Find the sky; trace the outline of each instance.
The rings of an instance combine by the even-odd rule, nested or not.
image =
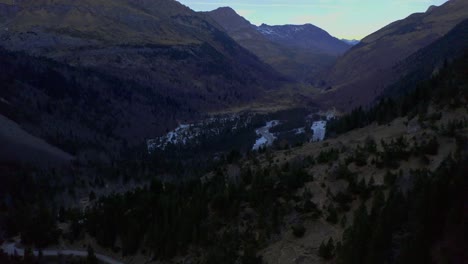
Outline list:
[[[440,5],[448,1],[446,0],[178,0],[178,1],[196,11],[210,11],[219,7],[228,6],[233,8],[238,13],[254,24],[259,25],[263,23],[271,25],[296,24],[300,24],[311,23],[327,31],[332,35],[339,38],[354,39],[359,40],[396,20],[402,19],[415,12],[424,12],[432,5]]]

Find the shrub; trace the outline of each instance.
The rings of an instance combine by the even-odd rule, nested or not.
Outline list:
[[[332,161],[336,161],[338,159],[339,155],[339,151],[336,149],[332,148],[332,149],[325,151],[321,151],[317,157],[317,159],[316,157],[317,163],[324,164]]]
[[[384,181],[385,185],[389,186],[393,185],[396,181],[397,177],[397,175],[390,172],[391,171],[386,171],[388,172],[384,175]]]
[[[326,221],[330,223],[335,224],[338,222],[338,215],[336,210],[334,206],[333,205],[329,205],[328,210],[328,215],[326,219]]]
[[[292,226],[293,235],[298,238],[303,237],[306,231],[306,228],[302,225],[304,224],[296,224]]]
[[[328,260],[329,259],[333,258],[335,248],[334,243],[332,238],[330,238],[327,243],[322,242],[319,248],[318,255],[324,259]]]

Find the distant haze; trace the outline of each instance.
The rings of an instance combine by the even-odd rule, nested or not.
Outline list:
[[[420,12],[424,12],[432,5],[440,5],[448,1],[446,0],[177,0],[196,11],[209,11],[223,6],[227,6],[231,7],[251,22],[258,25],[264,23],[272,25],[293,24],[301,24],[310,23],[322,28],[338,38],[353,39],[361,39],[388,24],[396,20],[402,19],[413,13]]]

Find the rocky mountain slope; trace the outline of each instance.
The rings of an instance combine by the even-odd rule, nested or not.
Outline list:
[[[468,17],[468,2],[461,0],[451,0],[439,7],[432,7],[427,12],[413,14],[402,20],[394,22],[361,40],[360,44],[355,46],[339,59],[326,76],[327,86],[333,88],[331,92],[325,95],[321,100],[327,104],[338,105],[348,110],[354,107],[372,102],[383,90],[403,75],[392,72],[392,68],[409,56],[443,36],[459,23]]]
[[[68,0],[48,1],[0,1],[0,9],[3,14],[0,23],[2,29],[0,45],[10,50],[26,51],[30,54],[44,56],[70,65],[89,68],[115,76],[122,79],[131,80],[166,93],[176,100],[183,98],[203,102],[193,103],[199,108],[252,99],[259,90],[266,87],[269,81],[278,79],[274,71],[226,35],[220,27],[208,17],[195,12],[173,0],[141,1],[116,0],[110,1],[72,1]]]
[[[224,7],[206,13],[211,17],[226,30],[229,35],[245,48],[251,51],[264,61],[272,66],[280,72],[297,80],[302,81],[313,79],[316,74],[333,63],[337,56],[345,52],[350,46],[336,39],[321,29],[309,24],[294,26],[290,25],[286,26],[274,26],[262,25],[258,27],[252,24],[229,7]]]
[[[48,93],[59,93],[65,107],[75,106],[76,114],[81,111],[77,106],[81,104],[82,94],[91,90],[100,94],[95,101],[85,102],[100,124],[93,122],[93,126],[101,126],[114,120],[118,112],[134,117],[126,121],[124,136],[130,142],[143,142],[146,137],[157,135],[177,125],[180,120],[196,117],[206,112],[256,100],[269,89],[281,86],[282,78],[278,73],[228,36],[221,27],[208,16],[195,12],[173,0],[131,0],[86,0],[82,1],[62,0],[24,0],[18,1],[0,0],[0,45],[5,49],[1,67],[28,70],[34,81],[41,74],[54,72],[56,78],[50,78],[42,83],[33,82],[23,86],[13,82],[8,97],[18,101],[16,110],[35,115],[34,120],[50,114],[23,100],[19,95],[30,97],[41,89]],[[111,95],[117,90],[139,94],[139,99],[131,102],[128,109],[123,97]],[[23,81],[23,75],[6,69],[2,73],[5,79]],[[63,116],[53,116],[53,123],[70,122]],[[94,110],[102,107],[107,105],[111,111]],[[21,57],[21,52],[40,58]],[[88,87],[93,83],[91,76],[96,77],[95,88]],[[43,130],[48,128],[43,126],[29,129]],[[69,93],[69,87],[75,87],[76,91]],[[106,96],[110,96],[105,104],[101,102]],[[43,97],[32,99],[43,102]],[[139,88],[130,92],[130,86]],[[66,85],[65,89],[53,85]],[[98,102],[102,105],[92,105]]]
[[[324,30],[311,24],[299,25],[288,25],[272,26],[263,24],[258,27],[258,29],[261,33],[273,42],[289,47],[307,49],[326,54],[335,55],[341,55],[351,47],[349,45],[332,36]]]

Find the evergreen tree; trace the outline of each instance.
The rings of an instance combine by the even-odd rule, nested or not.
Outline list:
[[[318,254],[318,255],[324,259],[328,260],[332,258],[334,255],[335,246],[333,240],[333,238],[329,238],[328,242],[326,244],[323,240],[319,247]]]
[[[94,249],[90,246],[88,246],[87,252],[88,252],[86,260],[86,264],[97,264],[99,263],[97,257],[95,255]]]

